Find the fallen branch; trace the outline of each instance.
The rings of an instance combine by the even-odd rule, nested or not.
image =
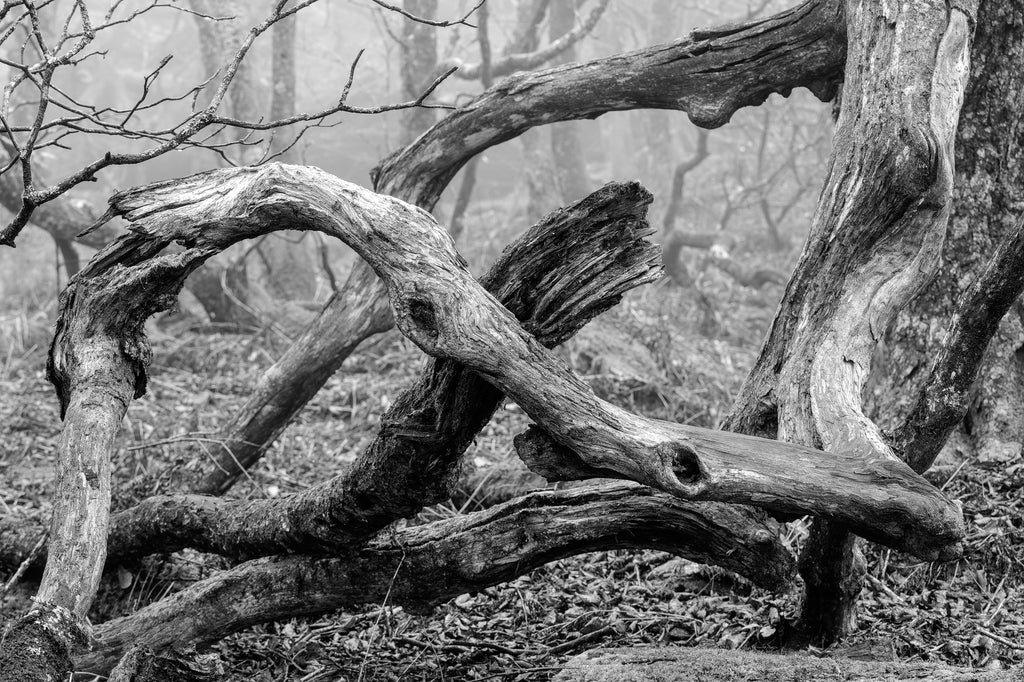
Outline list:
[[[774,589],[785,588],[794,569],[791,557],[769,526],[751,524],[748,516],[727,506],[683,502],[641,486],[618,484],[533,493],[490,509],[384,535],[363,548],[337,558],[275,557],[254,560],[217,574],[132,614],[96,627],[97,649],[77,660],[77,669],[101,673],[109,669],[130,645],[143,645],[159,651],[169,646],[213,641],[253,624],[293,617],[306,617],[382,600],[420,613],[459,595],[507,581],[551,561],[589,551],[619,548],[652,548],[668,551],[701,563],[714,563],[743,574],[760,585]]]

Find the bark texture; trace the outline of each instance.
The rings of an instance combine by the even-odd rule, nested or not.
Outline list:
[[[969,408],[971,391],[983,369],[987,346],[997,332],[1006,314],[1019,298],[1024,286],[1024,219],[1019,219],[1016,228],[1001,243],[987,266],[960,298],[941,346],[928,371],[926,379],[921,385],[910,413],[902,426],[894,435],[894,447],[915,471],[922,473],[929,468],[950,434],[963,419]]]
[[[928,282],[936,267],[951,206],[953,178],[953,146],[958,116],[969,72],[969,49],[976,4],[935,1],[896,6],[876,3],[847,5],[848,65],[841,109],[829,171],[808,240],[761,352],[737,399],[727,427],[740,432],[778,437],[862,461],[865,466],[898,460],[876,424],[863,413],[861,397],[877,340],[895,316]],[[845,634],[859,587],[843,579],[845,568],[855,563],[843,524],[832,524],[815,534],[813,569],[804,573],[806,592],[802,617],[805,630],[823,643]],[[962,518],[956,524],[963,533]]]
[[[311,616],[366,603],[379,603],[387,596],[388,603],[421,613],[456,596],[510,580],[548,562],[596,549],[649,547],[671,552],[702,562],[718,563],[747,574],[760,584],[775,588],[788,584],[793,561],[770,527],[752,525],[746,515],[724,506],[686,503],[641,486],[619,484],[534,493],[490,509],[381,536],[365,547],[335,558],[277,557],[253,560],[218,574],[135,613],[97,626],[97,649],[78,659],[76,669],[97,672],[109,670],[125,648],[137,643],[158,650],[175,644],[212,641],[254,624],[292,617]]]
[[[425,506],[448,500],[458,479],[460,457],[505,397],[499,390],[455,362],[442,359],[432,362],[382,417],[381,431],[345,474],[293,496],[266,500],[241,501],[199,496],[165,496],[153,498],[114,516],[108,551],[122,557],[191,547],[236,557],[249,557],[288,552],[334,552],[366,539],[395,520],[415,514]],[[589,320],[617,303],[625,291],[660,278],[657,248],[643,238],[650,233],[644,218],[651,197],[641,186],[633,184],[607,186],[569,208],[552,213],[507,249],[480,282],[546,347],[555,347],[577,332]]]
[[[17,619],[6,625],[0,638],[0,682],[52,682],[65,679],[72,668],[73,656],[87,649],[91,640],[91,630],[83,618],[61,606],[41,603],[37,603],[34,607]]]
[[[217,171],[120,193],[111,199],[111,213],[133,222],[134,235],[104,251],[89,265],[98,272],[122,261],[138,262],[138,257],[170,241],[191,244],[176,267],[190,267],[237,240],[273,231],[278,225],[322,231],[342,239],[368,261],[386,285],[398,328],[427,354],[461,362],[516,401],[554,441],[576,453],[588,466],[609,470],[684,498],[750,504],[781,512],[814,513],[849,524],[865,536],[929,559],[957,556],[963,531],[959,509],[894,457],[866,459],[861,452],[843,450],[828,455],[812,448],[643,418],[598,399],[592,389],[530,335],[505,308],[472,279],[447,233],[422,210],[342,181],[316,169],[271,165],[259,168]],[[159,267],[169,257],[156,257],[137,266],[143,273]]]
[[[641,648],[627,649],[596,649],[577,656],[553,679],[557,682],[695,682],[737,682],[755,680],[766,682],[900,682],[912,680],[936,682],[1018,682],[1024,678],[1019,671],[984,671],[956,668],[940,664],[916,662],[906,663],[856,660],[829,656],[817,657],[804,654],[790,654],[784,655],[746,650],[732,651],[704,648]]]
[[[825,101],[832,98],[844,64],[845,36],[841,3],[824,0],[804,3],[769,18],[742,25],[696,32],[682,40],[625,54],[511,76],[445,118],[417,140],[382,162],[375,174],[376,188],[429,209],[457,171],[471,158],[487,148],[520,135],[529,128],[559,121],[593,118],[607,112],[645,108],[685,110],[695,124],[705,128],[724,125],[738,108],[760,104],[772,93],[788,94],[794,87],[805,86]]]
[[[163,291],[155,290],[152,279],[131,277],[120,271],[101,278],[77,277],[59,296],[62,315],[57,324],[47,367],[49,379],[57,385],[64,425],[58,445],[54,497],[47,558],[36,599],[36,606],[15,628],[30,633],[35,629],[46,635],[33,645],[18,652],[19,638],[7,637],[0,648],[0,657],[18,657],[30,680],[36,673],[62,679],[68,668],[54,667],[67,663],[67,649],[83,644],[80,632],[88,630],[85,618],[94,597],[105,561],[110,499],[111,452],[129,402],[140,395],[144,385],[138,381],[138,370],[149,361],[149,348],[141,342],[142,323],[151,312],[174,303]]]
[[[1019,3],[981,2],[971,55],[971,76],[965,95],[955,150],[956,160],[955,201],[942,260],[934,281],[898,318],[887,340],[889,353],[875,411],[889,417],[889,428],[904,430],[899,437],[915,467],[934,459],[950,427],[944,427],[927,441],[912,445],[905,440],[911,425],[900,426],[911,410],[910,422],[921,418],[920,407],[914,405],[927,382],[934,400],[947,402],[952,410],[961,414],[958,423],[971,406],[968,430],[978,458],[998,461],[1020,456],[1020,443],[1024,441],[1024,390],[1019,380],[1024,342],[1020,308],[1005,316],[980,367],[971,367],[978,359],[967,355],[956,376],[981,378],[966,394],[959,385],[954,393],[935,394],[934,371],[929,369],[938,354],[945,353],[947,323],[957,315],[966,316],[959,325],[966,331],[968,319],[979,320],[962,304],[969,288],[980,294],[975,284],[991,255],[1016,233],[1024,197],[1024,159],[1018,151],[1024,147],[1024,84],[1019,76],[1024,70],[1024,7]],[[988,339],[980,335],[962,349],[985,349]],[[956,370],[955,353],[946,355],[947,370]]]
[[[225,672],[216,654],[198,655],[194,648],[182,650],[173,646],[159,653],[147,647],[136,646],[129,649],[110,673],[107,682],[215,682],[224,679]]]
[[[650,107],[687,110],[699,125],[721,125],[741,106],[760,104],[773,92],[788,94],[794,87],[807,86],[823,99],[829,98],[842,74],[845,39],[842,3],[837,0],[814,0],[766,19],[739,26],[697,33],[673,43],[613,57],[509,77],[439,123],[402,150],[384,161],[374,174],[374,189],[430,210],[461,167],[484,149],[516,137],[532,127],[563,120],[591,118],[609,111]],[[365,264],[358,262],[342,292],[331,300],[318,320],[261,379],[252,397],[239,411],[228,434],[219,470],[203,481],[196,491],[217,494],[230,487],[243,471],[234,461],[250,467],[293,417],[361,341],[392,326],[384,288]],[[275,396],[280,396],[285,409],[274,407]]]

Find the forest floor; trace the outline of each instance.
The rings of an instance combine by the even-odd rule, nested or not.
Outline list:
[[[772,595],[724,571],[693,565],[656,551],[594,553],[552,563],[512,582],[453,600],[428,616],[413,616],[385,603],[323,617],[261,625],[232,636],[216,646],[236,680],[528,680],[548,678],[569,657],[592,647],[661,644],[773,648],[795,615],[799,591]],[[846,655],[883,660],[916,658],[982,668],[1024,665],[1024,463],[991,470],[965,458],[930,471],[929,478],[962,504],[970,526],[966,556],[953,564],[929,564],[873,545],[866,548],[869,572],[861,601],[858,633],[841,647]],[[650,416],[715,427],[751,362],[775,304],[761,295],[725,287],[716,292],[719,310],[729,310],[729,322],[692,310],[678,314],[686,294],[663,287],[630,298],[559,351],[604,397]],[[149,394],[131,405],[116,462],[115,506],[119,508],[169,487],[181,472],[206,468],[218,429],[285,345],[277,330],[254,335],[156,333]],[[230,493],[240,497],[288,495],[341,470],[374,435],[381,413],[424,362],[419,351],[393,331],[360,350],[313,401],[254,472]],[[56,402],[43,372],[46,343],[45,314],[11,321],[0,370],[0,512],[42,524],[48,512],[51,470],[59,427]],[[543,482],[522,469],[511,448],[511,439],[529,420],[511,404],[499,412],[468,453],[463,486],[457,498],[404,523],[421,523],[482,508]],[[135,610],[221,567],[223,561],[190,552],[110,569],[92,616],[96,622]],[[24,604],[32,586],[25,581],[0,600],[5,615]],[[786,540],[798,547],[807,524],[791,523]],[[717,331],[714,339],[697,334],[697,328]]]

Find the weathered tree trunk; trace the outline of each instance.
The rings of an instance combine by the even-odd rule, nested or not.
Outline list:
[[[65,679],[71,654],[86,644],[90,629],[85,619],[99,583],[105,559],[110,496],[111,453],[129,402],[141,392],[136,371],[147,361],[146,350],[133,343],[147,314],[131,310],[123,285],[128,284],[142,299],[153,294],[146,281],[116,279],[97,282],[87,278],[75,280],[61,295],[62,308],[75,307],[75,314],[59,320],[48,366],[49,376],[60,386],[61,414],[65,422],[58,446],[56,476],[48,556],[34,607],[15,624],[0,648],[0,681]],[[124,328],[119,313],[140,315],[138,327]],[[145,305],[167,305],[167,301],[158,298]]]
[[[1017,5],[986,1],[981,3],[971,54],[971,74],[966,89],[955,148],[954,204],[947,239],[935,279],[896,320],[889,341],[888,373],[874,410],[894,434],[891,441],[895,451],[919,473],[928,469],[953,429],[962,421],[973,399],[971,433],[979,458],[999,459],[1019,457],[1024,423],[1023,361],[1024,333],[1019,314],[1005,315],[1020,294],[1021,242],[1020,206],[1024,198],[1024,165],[1013,150],[1024,144],[1024,89],[1020,88],[1019,75],[1024,65],[1024,9]],[[841,564],[826,580],[846,586],[841,591],[853,595],[860,590],[859,576]],[[851,628],[855,615],[851,604],[843,618]]]
[[[747,516],[726,506],[684,503],[641,486],[619,484],[533,493],[490,509],[422,526],[404,528],[339,557],[272,557],[250,561],[195,584],[169,598],[97,627],[97,648],[77,660],[78,670],[108,671],[125,649],[137,643],[159,650],[171,645],[214,641],[253,624],[294,617],[311,616],[381,600],[421,613],[458,595],[507,581],[550,561],[602,548],[656,548],[707,563],[724,563],[729,568],[749,575],[760,584],[777,587],[787,582],[792,565],[787,552],[768,527],[751,524]]]
[[[876,410],[894,429],[903,420],[931,362],[943,344],[943,335],[960,297],[980,273],[998,243],[1014,231],[1024,200],[1024,161],[1018,152],[1024,145],[1024,95],[1020,75],[1024,69],[1024,8],[1019,4],[985,0],[981,3],[973,47],[971,76],[965,96],[956,147],[955,205],[936,280],[899,316],[887,340],[890,353]],[[1024,434],[1024,386],[1022,382],[1024,335],[1019,311],[1005,318],[992,344],[979,381],[969,424],[969,435],[979,459],[998,461],[1019,457]]]
[[[939,453],[950,433],[963,419],[968,410],[972,388],[984,368],[986,347],[997,332],[1005,315],[1018,301],[1024,286],[1024,215],[1014,229],[998,246],[990,262],[958,300],[942,344],[928,369],[925,379],[921,383],[909,414],[893,435],[894,449],[919,473],[926,471]]]
[[[640,647],[629,649],[595,649],[571,659],[565,669],[553,678],[557,682],[643,682],[654,679],[664,682],[702,682],[708,680],[757,680],[765,682],[876,682],[882,680],[890,682],[919,681],[942,682],[1020,682],[1020,672],[961,669],[940,664],[916,662],[864,661],[831,656],[816,657],[804,654],[789,654],[785,655],[744,650],[733,651],[708,648],[660,648]]]
[[[969,72],[969,46],[974,17],[971,3],[948,8],[946,3],[932,2],[900,6],[847,4],[847,70],[842,105],[829,172],[808,240],[759,358],[741,390],[728,425],[734,431],[771,436],[860,459],[866,464],[897,459],[877,426],[862,413],[861,398],[876,340],[901,308],[926,285],[937,264],[952,198],[953,146],[959,110]],[[845,524],[832,518],[827,526],[820,521],[802,563],[806,591],[801,617],[803,630],[821,644],[847,633],[860,583],[842,579],[856,562]]]

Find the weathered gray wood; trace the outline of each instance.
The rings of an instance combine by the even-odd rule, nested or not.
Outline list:
[[[845,53],[845,27],[841,0],[810,0],[774,16],[745,24],[698,32],[677,41],[626,54],[510,77],[449,115],[408,146],[383,161],[375,173],[374,188],[430,211],[459,168],[485,149],[518,136],[530,128],[560,121],[594,117],[610,111],[653,107],[686,110],[699,125],[721,125],[740,107],[760,104],[773,92],[788,94],[794,87],[808,87],[822,99],[829,99],[842,75]],[[363,340],[393,326],[383,286],[364,263],[358,263],[341,293],[330,301],[316,321],[263,377],[224,433],[225,451],[218,454],[217,466],[194,491],[220,495],[236,481],[244,469],[253,465],[298,411]]]
[[[447,233],[426,213],[396,199],[378,195],[315,169],[276,165],[218,171],[122,192],[112,198],[110,213],[128,219],[135,234],[99,253],[84,273],[109,275],[123,259],[134,263],[133,276],[147,279],[174,271],[176,281],[183,276],[183,264],[190,268],[229,244],[286,226],[291,228],[319,230],[344,240],[369,262],[388,288],[392,308],[400,330],[429,355],[457,360],[509,395],[556,441],[574,451],[591,467],[604,468],[684,498],[749,504],[787,513],[813,513],[849,524],[862,535],[928,559],[949,558],[958,554],[964,527],[959,509],[895,457],[870,459],[854,448],[829,455],[807,447],[643,418],[599,399],[588,385],[518,325],[514,317],[470,276]],[[191,245],[185,253],[138,260],[170,241]],[[59,376],[55,383],[61,396],[67,391]]]
[[[128,645],[140,644],[159,650],[171,645],[215,640],[253,624],[292,617],[316,615],[365,603],[388,603],[421,613],[460,594],[475,591],[514,578],[548,562],[596,549],[653,548],[675,553],[701,563],[714,562],[749,575],[761,584],[776,587],[786,585],[795,567],[770,526],[752,524],[746,514],[726,506],[684,502],[635,484],[617,484],[532,493],[488,510],[383,534],[365,547],[335,558],[297,556],[256,559],[219,573],[128,616],[96,626],[97,649],[77,660],[77,670],[108,671]]]
[[[157,653],[145,646],[134,646],[128,650],[110,673],[107,682],[217,682],[224,679],[225,673],[223,666],[216,654],[198,654],[194,648],[180,649],[173,646]]]
[[[941,263],[933,283],[900,314],[887,341],[888,358],[875,409],[888,417],[896,436],[894,446],[919,471],[933,459],[972,401],[970,439],[980,459],[988,458],[990,448],[1018,453],[1024,438],[1024,421],[1018,416],[1024,399],[1024,385],[1018,377],[1024,363],[1017,352],[1024,343],[1019,300],[1015,314],[1005,315],[998,329],[978,317],[974,306],[989,308],[991,315],[1000,313],[978,297],[990,289],[996,298],[1008,295],[1004,287],[976,284],[983,274],[1019,231],[1021,208],[1024,204],[1024,162],[1019,151],[1024,145],[1024,89],[1020,75],[1024,69],[1024,4],[985,2],[980,5],[971,54],[971,76],[965,96],[955,150],[954,205]],[[962,389],[977,377],[978,382],[968,396]],[[954,373],[956,378],[942,391],[935,390]],[[953,321],[948,327],[935,324],[935,320]],[[976,354],[987,349],[982,359]]]
[[[559,121],[593,118],[608,112],[644,108],[683,110],[697,126],[714,128],[725,124],[740,107],[762,104],[772,93],[787,95],[795,87],[807,87],[823,100],[830,100],[842,75],[845,53],[845,31],[842,2],[830,0],[809,0],[775,15],[743,24],[698,31],[681,40],[619,55],[513,75],[456,110],[409,145],[383,161],[374,174],[375,188],[429,209],[462,166],[485,149],[518,136],[531,127]]]
[[[867,661],[827,656],[819,657],[795,653],[785,655],[744,650],[723,650],[708,648],[664,648],[639,647],[627,649],[595,649],[573,658],[555,678],[555,682],[747,682],[755,680],[759,682],[900,682],[910,680],[936,682],[1020,682],[1024,677],[1019,671],[982,671],[955,668],[936,663]]]
[[[727,428],[859,456],[867,462],[897,459],[877,425],[864,414],[861,398],[877,341],[895,316],[928,282],[937,264],[951,207],[954,144],[960,107],[969,74],[969,51],[976,3],[930,1],[913,3],[847,3],[848,63],[857,67],[847,72],[830,167],[808,239],[762,350],[735,403]],[[848,579],[844,568],[854,565],[848,526],[833,519],[818,523],[806,550],[802,573],[807,590],[803,611],[806,630],[824,643],[850,630],[859,581]]]
[[[395,520],[415,514],[425,506],[448,500],[458,477],[460,457],[503,399],[502,392],[451,360],[439,359],[430,364],[382,417],[380,433],[346,473],[296,495],[268,500],[243,501],[184,495],[154,497],[114,516],[108,550],[116,557],[172,551],[186,546],[237,557],[251,557],[286,552],[335,552],[366,539]],[[644,238],[651,233],[644,218],[651,196],[636,183],[609,185],[573,205],[548,215],[507,249],[480,282],[545,346],[552,347],[565,341],[592,318],[616,303],[624,292],[659,278],[658,249]]]

